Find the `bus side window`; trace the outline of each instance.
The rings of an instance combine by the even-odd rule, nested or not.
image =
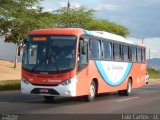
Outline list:
[[[124,45],[122,45],[122,60],[124,61],[128,61],[128,46]]]
[[[101,53],[101,45],[99,40],[92,39],[91,41],[90,39],[90,58],[93,59],[100,59],[102,54]]]
[[[128,48],[128,61],[132,61],[132,51],[130,45]]]
[[[132,62],[136,62],[137,60],[137,52],[136,47],[131,47],[132,51]]]
[[[142,56],[141,53],[142,55],[141,49],[142,48],[137,48],[137,60],[138,62],[142,62]]]
[[[113,54],[114,58],[113,56],[114,60],[115,61],[121,61],[121,45],[116,43],[114,43],[113,46]]]
[[[110,42],[104,41],[103,44],[104,54],[103,55],[105,60],[112,60],[112,43]]]
[[[78,71],[79,71],[85,67],[88,63],[88,41],[86,41],[82,38],[80,38],[79,46],[78,57]]]
[[[143,62],[147,61],[145,59],[146,54],[145,56],[145,49],[143,47],[142,52],[142,62]]]

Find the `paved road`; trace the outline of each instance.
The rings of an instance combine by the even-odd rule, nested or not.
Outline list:
[[[117,93],[113,93],[101,95],[98,96],[95,101],[90,103],[86,102],[81,98],[61,98],[57,97],[55,102],[53,103],[45,103],[42,96],[37,96],[23,95],[19,92],[21,91],[4,92],[0,92],[0,113],[21,114],[111,114],[136,113],[140,114],[145,113],[155,114],[160,113],[160,85],[149,85],[138,89],[136,89],[132,92],[131,96],[126,97],[120,96],[117,95]]]

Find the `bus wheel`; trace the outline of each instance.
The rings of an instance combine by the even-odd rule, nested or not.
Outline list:
[[[127,89],[126,90],[122,90],[118,91],[118,94],[121,96],[129,96],[131,92],[132,88],[132,84],[131,79],[129,79],[127,85]]]
[[[86,100],[89,102],[94,101],[96,94],[96,86],[94,81],[92,81],[89,88],[89,93],[86,97]]]
[[[56,96],[43,96],[46,103],[47,102],[53,102],[54,101],[54,97]]]

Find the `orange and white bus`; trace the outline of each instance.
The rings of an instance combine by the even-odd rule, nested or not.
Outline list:
[[[119,95],[130,95],[132,88],[137,88],[145,84],[146,66],[146,60],[145,47],[141,45],[138,45],[120,36],[112,34],[107,32],[97,31],[90,31],[82,29],[76,28],[57,28],[53,29],[47,29],[35,30],[30,33],[25,43],[25,44],[22,62],[22,72],[21,89],[22,93],[27,94],[31,94],[40,95],[44,96],[45,100],[50,100],[57,96],[71,96],[69,97],[83,96],[89,101],[93,101],[96,94],[108,92],[117,91]]]

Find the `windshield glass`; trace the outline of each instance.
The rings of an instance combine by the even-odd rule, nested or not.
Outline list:
[[[46,36],[36,37],[32,36],[28,38],[28,41],[26,45],[25,46],[22,63],[22,67],[25,69],[38,72],[58,72],[70,70],[74,68],[75,63],[75,59],[76,41],[76,37],[74,36]]]

